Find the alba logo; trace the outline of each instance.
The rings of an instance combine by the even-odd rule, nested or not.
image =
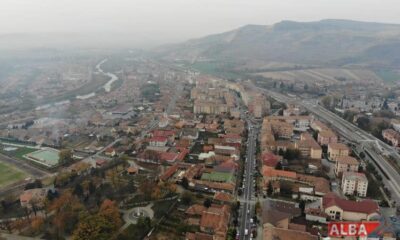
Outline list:
[[[371,233],[379,226],[379,222],[330,222],[328,225],[328,235],[331,237],[341,237],[345,236],[358,237],[365,237],[369,235]]]

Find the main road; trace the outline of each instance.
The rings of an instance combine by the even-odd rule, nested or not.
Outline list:
[[[317,104],[317,102],[310,100],[304,100],[297,98],[291,97],[275,92],[261,88],[257,88],[279,101],[287,103],[290,102],[294,102],[302,106],[321,120],[330,124],[342,136],[354,144],[360,147],[371,156],[374,165],[378,166],[378,170],[382,173],[386,186],[392,194],[392,199],[399,203],[400,203],[400,174],[389,162],[383,155],[392,155],[396,161],[400,161],[400,157],[395,149],[380,140],[337,115]]]
[[[251,218],[255,215],[255,206],[253,198],[254,194],[254,171],[256,163],[255,154],[257,133],[255,128],[249,119],[246,119],[248,124],[248,137],[246,158],[244,164],[243,187],[242,185],[243,191],[242,195],[240,199],[241,205],[240,212],[239,231],[240,239],[250,239],[252,224]]]

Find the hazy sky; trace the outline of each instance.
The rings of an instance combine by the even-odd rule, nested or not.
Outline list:
[[[271,24],[285,19],[303,21],[309,21],[327,18],[335,18],[396,23],[400,23],[400,0],[395,0],[0,0],[0,33],[43,32],[121,32],[134,35],[135,37],[161,43],[166,42],[181,41],[186,39],[229,30],[247,24]]]

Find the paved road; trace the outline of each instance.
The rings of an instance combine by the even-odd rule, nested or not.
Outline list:
[[[256,138],[257,134],[255,129],[253,125],[250,121],[246,121],[248,122],[249,131],[248,135],[247,152],[245,161],[245,165],[243,185],[243,192],[241,200],[240,198],[241,204],[240,214],[239,229],[240,239],[250,239],[251,225],[251,219],[254,215],[255,210],[254,209],[255,205],[254,196],[254,177],[253,175],[256,162],[255,156],[256,142]],[[249,234],[245,235],[246,228],[248,233]]]
[[[395,149],[349,122],[343,119],[339,116],[320,106],[315,101],[309,100],[304,100],[297,98],[289,97],[285,95],[264,89],[258,88],[260,90],[279,101],[284,102],[295,102],[305,108],[323,121],[331,124],[339,134],[359,147],[361,146],[363,150],[371,154],[375,161],[375,164],[385,171],[389,178],[385,180],[387,188],[391,191],[393,200],[400,204],[400,175],[384,157],[382,157],[382,154],[389,154],[399,161],[400,161],[400,156]]]

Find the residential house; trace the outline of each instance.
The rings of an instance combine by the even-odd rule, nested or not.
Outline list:
[[[33,189],[25,190],[20,196],[20,201],[21,207],[30,209],[35,208],[43,208],[44,206],[44,202],[47,196],[48,189],[44,188],[37,188]]]
[[[389,142],[394,146],[398,147],[400,142],[400,133],[399,133],[392,129],[387,129],[382,131],[382,135],[385,140]]]
[[[110,147],[111,148],[107,148],[105,151],[105,155],[110,157],[114,157],[116,154],[116,152],[114,148]]]

